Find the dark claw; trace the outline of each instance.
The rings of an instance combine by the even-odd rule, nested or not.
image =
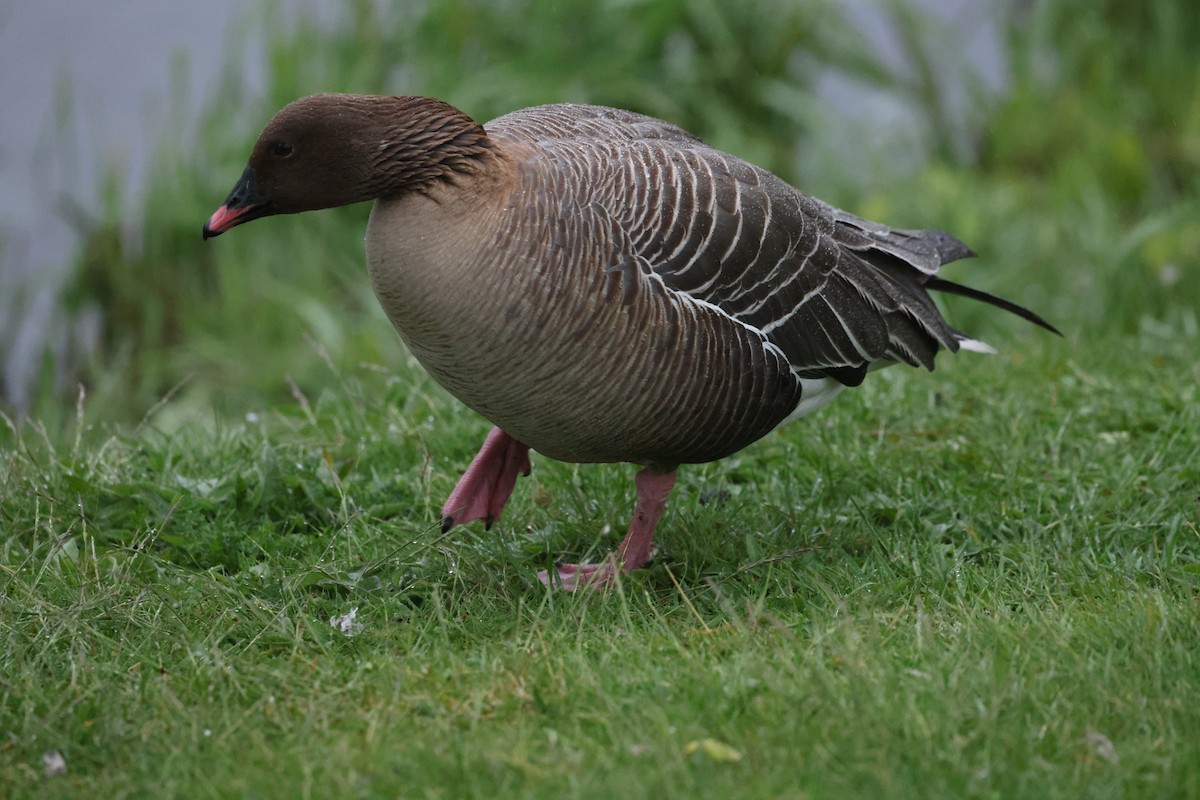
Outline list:
[[[447,515],[442,518],[441,523],[441,529],[443,533],[447,532],[453,527],[454,523],[453,516]]]
[[[489,513],[486,518],[485,523],[485,531],[489,531],[493,525],[496,520],[496,518],[493,514]]]

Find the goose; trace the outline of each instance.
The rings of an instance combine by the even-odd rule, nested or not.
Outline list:
[[[557,104],[517,110],[482,125],[446,102],[426,97],[319,94],[295,100],[267,122],[234,189],[202,228],[206,240],[257,218],[372,201],[364,249],[373,291],[405,344],[438,384],[494,425],[441,510],[443,529],[481,519],[488,529],[498,520],[519,476],[530,474],[529,450],[566,463],[635,463],[636,503],[628,532],[614,553],[594,564],[562,563],[537,577],[548,586],[569,590],[609,586],[618,574],[646,566],[652,557],[654,533],[681,465],[713,461],[734,454],[786,422],[813,413],[880,366],[900,363],[932,370],[938,351],[997,352],[947,323],[928,293],[936,290],[988,303],[1058,334],[1053,326],[1025,307],[938,276],[941,265],[975,254],[944,231],[897,229],[860,218],[804,194],[773,174],[706,144],[680,127],[638,113],[593,105]]]

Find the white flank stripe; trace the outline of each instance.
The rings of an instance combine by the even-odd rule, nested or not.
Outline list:
[[[683,278],[688,270],[697,262],[700,257],[708,248],[717,227],[716,217],[717,211],[716,189],[709,193],[709,202],[707,208],[703,210],[708,212],[712,220],[705,238],[694,250],[692,257],[684,267],[676,272],[677,277]],[[709,185],[712,186],[715,180],[707,163],[702,160],[700,163],[708,172]],[[686,238],[676,252],[688,243]]]
[[[769,333],[787,322],[812,299],[818,295],[824,289],[827,279],[821,282],[801,298],[787,314],[781,318],[773,321],[764,327],[764,333]],[[769,295],[759,304],[755,307],[755,311],[767,302],[777,292]]]
[[[838,396],[846,387],[834,379],[828,378],[799,378],[802,389],[802,399],[796,407],[780,424],[781,426],[814,412],[825,406]]]
[[[996,349],[984,342],[966,337],[961,337],[957,340],[961,350],[991,355],[995,355],[999,353]]]
[[[676,205],[676,218],[672,223],[684,226],[684,233],[674,251],[663,258],[663,262],[670,262],[676,258],[691,245],[692,230],[695,220],[695,212],[697,208],[697,200],[696,187],[699,179],[690,164],[685,161],[681,166],[681,170],[686,169],[691,179],[687,183],[692,202],[690,204],[693,213],[687,220],[678,219],[678,211],[682,204],[683,182],[673,165],[671,168],[673,177],[677,186]],[[696,250],[696,254],[683,269],[677,270],[675,274],[681,277],[686,270],[694,263],[700,251]]]

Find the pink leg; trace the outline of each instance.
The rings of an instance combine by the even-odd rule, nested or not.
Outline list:
[[[538,573],[539,580],[548,587],[574,591],[580,588],[602,588],[610,584],[616,574],[616,562],[620,562],[622,571],[627,572],[643,567],[651,560],[653,534],[677,478],[674,470],[666,473],[654,472],[647,468],[638,473],[635,479],[637,498],[634,514],[627,534],[617,550],[598,564],[559,564],[553,577],[544,571]]]
[[[448,531],[454,524],[463,524],[478,519],[483,519],[488,529],[497,520],[514,487],[518,473],[528,475],[531,469],[527,446],[517,441],[496,426],[490,431],[481,448],[442,507],[442,531]]]

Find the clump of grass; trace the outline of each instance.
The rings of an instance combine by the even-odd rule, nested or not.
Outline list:
[[[325,29],[298,18],[271,45],[266,98],[245,98],[231,85],[191,149],[165,150],[137,248],[121,237],[98,241],[79,300],[97,296],[139,318],[140,339],[116,329],[83,396],[55,406],[48,422],[0,420],[0,792],[14,796],[737,796],[1200,796],[1196,589],[1200,586],[1200,371],[1192,273],[1184,269],[1195,237],[1195,115],[1180,88],[1195,72],[1181,4],[1042,3],[1010,44],[1016,87],[987,117],[975,156],[951,150],[844,206],[897,224],[946,226],[986,255],[969,280],[1040,308],[1069,334],[1065,342],[1025,331],[965,302],[949,309],[957,325],[1005,345],[1002,356],[945,358],[935,373],[886,369],[829,409],[716,464],[685,468],[659,532],[656,562],[606,595],[549,594],[532,577],[555,560],[605,552],[618,542],[632,505],[628,468],[536,461],[495,530],[438,530],[437,509],[487,427],[437,388],[401,350],[361,278],[361,208],[270,222],[276,230],[199,245],[198,225],[225,193],[263,116],[295,95],[322,89],[416,91],[421,84],[483,116],[526,102],[569,99],[609,102],[667,115],[785,174],[803,125],[763,109],[784,79],[803,92],[805,66],[778,57],[789,30],[781,21],[752,63],[766,83],[735,82],[738,60],[692,76],[687,48],[745,50],[763,20],[698,3],[581,5],[576,18],[558,5],[530,0],[516,23],[491,4],[455,3],[411,11],[355,2]],[[623,20],[639,22],[612,53],[585,46]],[[1133,170],[1109,159],[1132,134],[1144,148]],[[360,627],[349,637],[329,622],[354,610]],[[68,774],[46,775],[47,752],[62,754]],[[552,21],[571,35],[561,42],[538,25]]]
[[[324,391],[254,417],[159,434],[151,422],[134,436],[99,429],[60,445],[31,426],[3,426],[0,564],[1,783],[15,796],[187,794],[527,796],[865,794],[885,796],[1186,796],[1200,788],[1200,714],[1186,699],[1198,691],[1196,590],[1200,579],[1198,365],[1183,351],[1148,360],[1151,333],[1068,360],[1047,336],[1016,356],[950,360],[934,375],[887,370],[833,407],[719,463],[686,469],[661,528],[656,563],[604,596],[549,594],[532,576],[555,559],[614,547],[631,508],[628,471],[618,465],[579,467],[538,460],[496,529],[437,529],[437,508],[486,426],[445,399],[419,371],[342,370]],[[68,761],[68,776],[42,775],[41,754],[55,749]],[[356,607],[361,630],[348,638],[328,622]]]

